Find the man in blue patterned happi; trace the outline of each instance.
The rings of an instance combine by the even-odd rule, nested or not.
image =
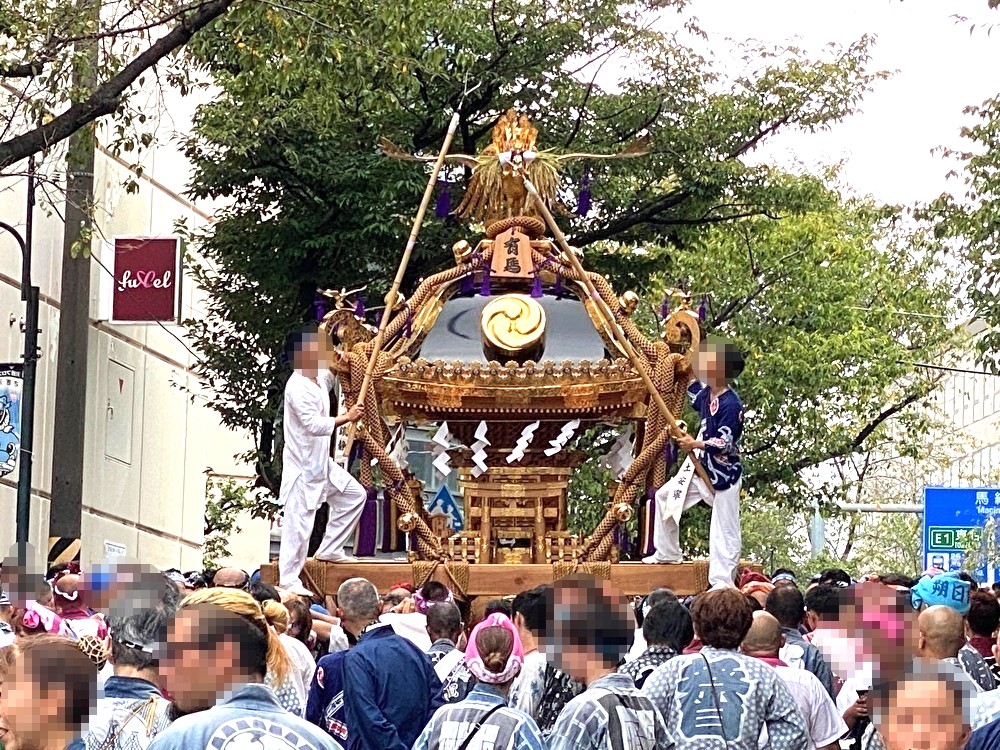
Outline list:
[[[702,501],[713,507],[709,537],[710,556],[709,583],[713,588],[733,586],[741,549],[739,506],[742,472],[739,444],[743,429],[743,405],[730,382],[740,375],[744,366],[743,355],[729,344],[705,343],[694,359],[694,370],[689,372],[688,394],[702,421],[698,439],[685,434],[677,440],[678,447],[690,454],[674,477],[656,491],[655,495],[654,554],[643,559],[643,563],[680,563],[683,559],[679,541],[679,522],[682,513]],[[711,481],[711,488],[696,474],[692,456],[700,459]]]
[[[691,607],[694,627],[704,646],[700,653],[675,657],[656,669],[646,682],[642,692],[650,698],[662,716],[669,736],[668,748],[696,748],[700,750],[757,750],[762,729],[766,727],[771,750],[800,750],[809,746],[805,723],[790,692],[772,667],[737,651],[753,622],[753,612],[748,600],[735,589],[721,589],[702,594]]]
[[[605,582],[583,576],[572,576],[559,582],[555,591],[552,643],[547,646],[566,674],[587,686],[586,690],[565,705],[548,738],[548,750],[665,750],[670,747],[667,730],[652,701],[640,692],[629,675],[617,672],[617,666],[630,647],[633,635],[631,618],[626,601]]]

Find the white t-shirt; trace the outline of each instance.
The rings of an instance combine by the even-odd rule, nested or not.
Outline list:
[[[842,713],[827,692],[820,680],[812,672],[788,666],[777,666],[776,671],[791,693],[805,720],[807,731],[812,743],[810,749],[826,746],[842,737],[849,730],[842,717]]]
[[[309,649],[302,642],[286,633],[279,634],[279,639],[284,647],[300,680],[303,687],[303,693],[307,696],[316,667],[316,663]]]

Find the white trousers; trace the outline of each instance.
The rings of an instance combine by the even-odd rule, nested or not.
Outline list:
[[[301,585],[300,575],[305,562],[317,508],[308,508],[299,493],[293,493],[284,506],[282,523],[278,565],[279,571],[279,584],[283,589]],[[331,483],[327,484],[325,500],[329,507],[329,518],[323,539],[315,557],[319,559],[335,559],[344,554],[344,547],[352,535],[364,509],[367,494],[361,484],[352,477],[341,492]]]
[[[693,473],[693,467],[685,467],[655,493],[656,513],[654,535],[655,557],[661,562],[680,562],[683,558],[679,541],[679,518],[682,513],[702,501],[713,508],[710,527],[709,542],[710,555],[709,582],[711,587],[733,587],[741,551],[741,534],[739,508],[741,480],[728,489],[712,492],[701,478]]]

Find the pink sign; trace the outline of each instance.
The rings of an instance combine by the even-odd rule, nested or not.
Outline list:
[[[133,323],[175,322],[179,319],[180,245],[178,238],[116,238],[114,250],[114,285],[112,303],[112,322]]]

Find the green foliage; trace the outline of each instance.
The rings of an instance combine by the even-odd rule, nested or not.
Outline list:
[[[974,316],[983,320],[988,326],[977,342],[982,362],[994,372],[1000,373],[1000,95],[964,111],[974,122],[962,129],[962,136],[970,141],[968,151],[949,153],[962,159],[965,168],[961,176],[964,183],[964,194],[957,197],[944,194],[924,212],[937,221],[936,230],[939,238],[967,260],[966,294]]]
[[[210,479],[206,485],[206,495],[203,552],[203,565],[206,569],[215,567],[219,561],[229,556],[229,540],[242,531],[237,524],[239,514],[255,511],[257,503],[250,486],[246,482],[241,483],[231,479],[216,480]]]
[[[655,31],[643,19],[663,2],[628,5],[608,0],[539,7],[512,2],[408,0],[391,4],[365,2],[278,6],[241,5],[197,41],[192,50],[221,86],[217,100],[201,108],[186,152],[194,164],[193,195],[223,200],[215,225],[195,237],[201,254],[192,271],[206,294],[203,321],[188,323],[203,375],[216,394],[213,404],[226,424],[255,434],[260,471],[272,488],[273,418],[281,392],[281,340],[309,312],[318,289],[368,284],[369,301],[380,298],[392,277],[427,173],[376,155],[380,135],[416,151],[436,151],[452,109],[458,106],[461,126],[452,151],[477,152],[499,114],[512,105],[529,113],[539,130],[541,148],[612,153],[644,131],[652,136],[655,152],[648,158],[592,165],[594,206],[588,216],[564,219],[573,244],[585,249],[587,266],[647,296],[641,317],[650,327],[664,287],[682,285],[709,302],[708,330],[736,339],[749,353],[749,366],[737,386],[747,405],[746,488],[755,503],[775,502],[795,511],[811,506],[814,493],[803,483],[803,473],[830,459],[868,449],[892,421],[922,428],[912,408],[933,386],[908,363],[937,355],[950,344],[942,322],[951,294],[933,247],[918,231],[904,231],[898,211],[843,197],[830,187],[837,175],[795,175],[747,158],[758,145],[787,130],[823,131],[851,114],[882,72],[868,70],[870,39],[814,56],[798,48],[772,49],[741,43],[747,74],[730,79],[690,44],[695,22],[678,23],[676,32]],[[403,286],[450,264],[450,244],[476,231],[429,216]],[[571,491],[572,523],[584,531],[604,512],[606,475],[587,463]],[[602,63],[613,54],[630,60],[624,78],[602,87],[597,81]],[[561,194],[568,205],[583,167],[578,163],[566,172]],[[844,489],[823,487],[825,503]],[[458,169],[446,177],[459,184],[468,176]],[[693,525],[690,541],[703,536]]]

